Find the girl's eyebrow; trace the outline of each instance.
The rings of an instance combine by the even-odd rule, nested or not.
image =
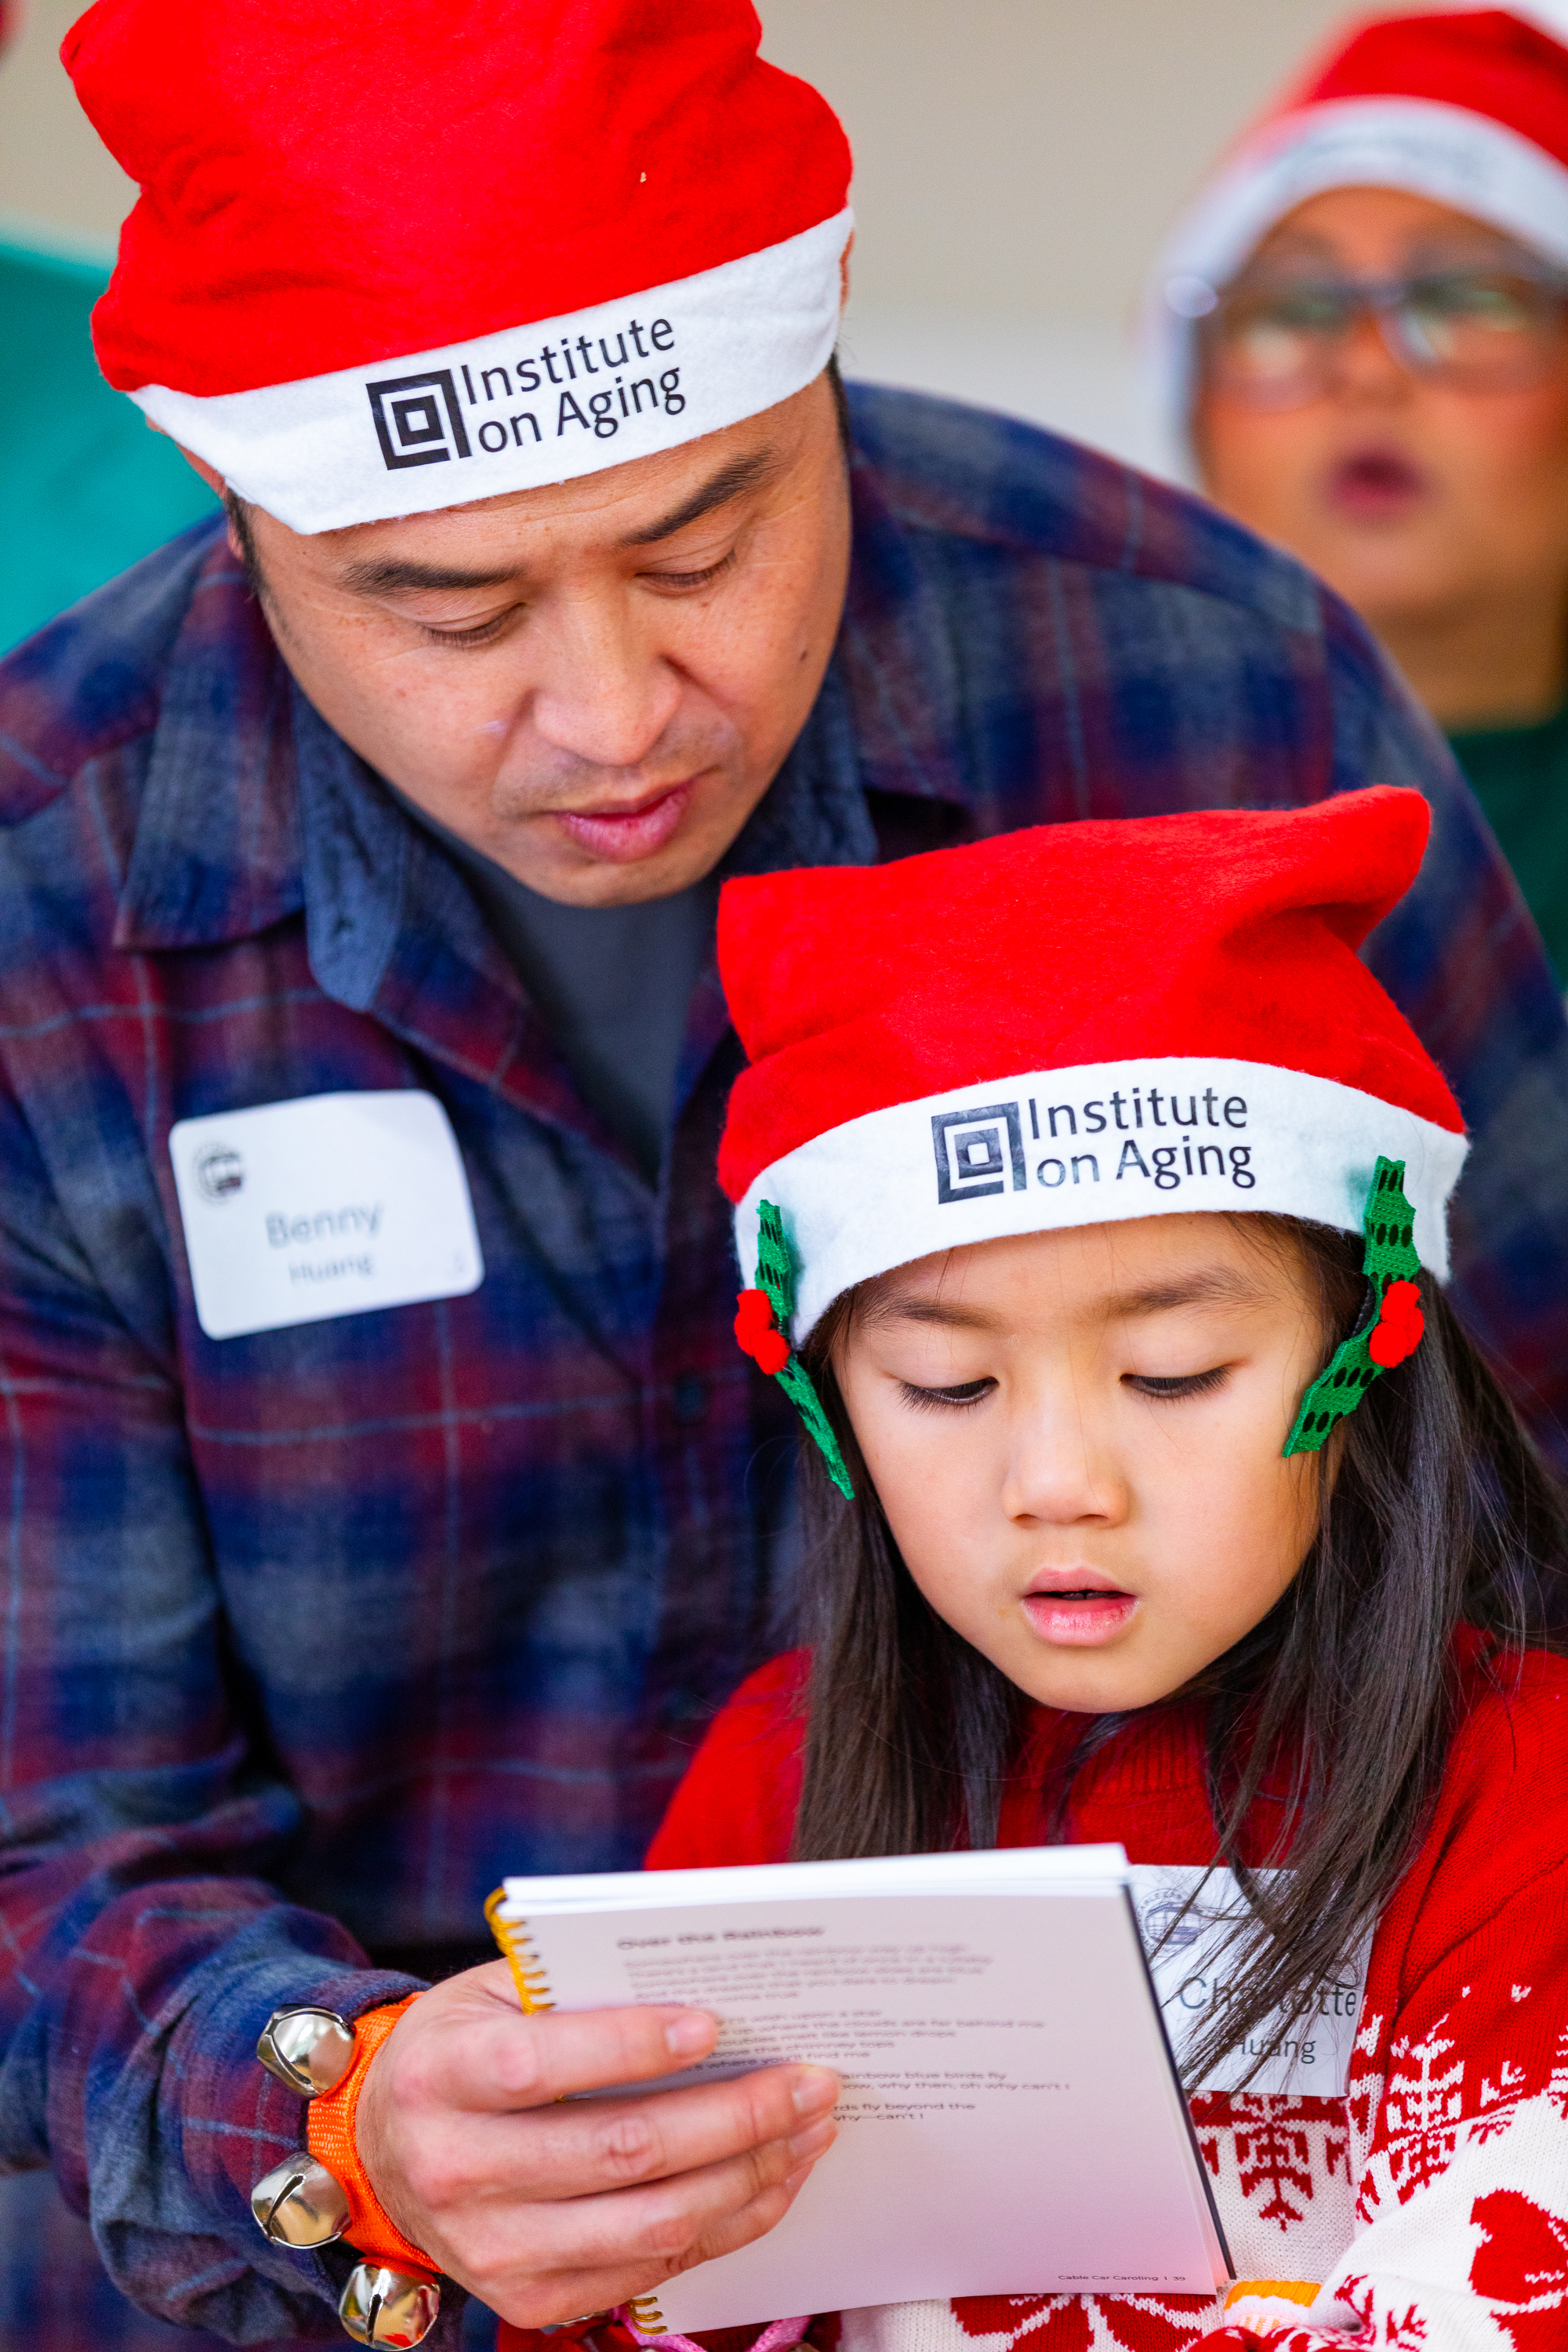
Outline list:
[[[1112,1311],[1126,1318],[1152,1315],[1192,1305],[1254,1305],[1266,1295],[1266,1286],[1236,1269],[1216,1265],[1152,1284],[1132,1293],[1117,1293],[1108,1304]]]
[[[983,1311],[945,1304],[940,1300],[885,1295],[866,1303],[862,1320],[868,1324],[900,1320],[942,1328],[988,1330],[998,1328],[997,1319]]]
[[[1134,1319],[1192,1306],[1216,1305],[1254,1305],[1268,1294],[1266,1285],[1237,1269],[1216,1265],[1174,1276],[1131,1292],[1108,1291],[1099,1304],[1106,1318]],[[867,1302],[862,1318],[866,1324],[905,1321],[930,1327],[985,1332],[999,1329],[1005,1320],[982,1309],[932,1298],[884,1294]]]

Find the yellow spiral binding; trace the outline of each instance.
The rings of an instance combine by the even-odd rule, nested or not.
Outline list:
[[[629,2310],[639,2331],[646,2336],[661,2336],[667,2333],[666,2323],[656,2295],[649,2294],[631,2301],[626,2307]]]
[[[551,2010],[555,2006],[545,1971],[526,1933],[526,1922],[508,1923],[500,1916],[500,1907],[505,1897],[504,1886],[495,1889],[483,1906],[487,1921],[501,1952],[509,1963],[523,2011],[531,2014]]]

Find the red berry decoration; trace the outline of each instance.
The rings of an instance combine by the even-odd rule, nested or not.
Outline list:
[[[764,1292],[755,1288],[744,1290],[737,1296],[738,1311],[733,1325],[735,1337],[742,1349],[752,1358],[764,1373],[773,1376],[783,1370],[790,1357],[789,1339],[774,1327],[772,1305]]]
[[[1393,1281],[1384,1295],[1379,1320],[1367,1338],[1367,1349],[1372,1360],[1384,1370],[1401,1363],[1413,1352],[1423,1336],[1425,1327],[1418,1286],[1410,1280]]]

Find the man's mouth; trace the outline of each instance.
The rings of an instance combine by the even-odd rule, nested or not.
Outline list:
[[[1089,1647],[1107,1643],[1124,1630],[1138,1607],[1137,1596],[1090,1572],[1079,1580],[1070,1573],[1049,1572],[1023,1599],[1024,1611],[1033,1629],[1044,1640],[1058,1646]]]
[[[579,848],[598,860],[628,865],[654,856],[668,844],[684,819],[695,788],[695,779],[663,789],[635,803],[593,810],[552,812],[557,822]]]
[[[1373,520],[1394,518],[1405,514],[1426,494],[1428,484],[1423,470],[1395,448],[1368,448],[1342,457],[1331,470],[1328,487],[1330,503],[1341,513],[1356,520]]]

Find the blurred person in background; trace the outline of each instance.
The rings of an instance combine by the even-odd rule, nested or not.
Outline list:
[[[1226,511],[1303,558],[1371,624],[1450,740],[1517,874],[1562,983],[1568,984],[1568,4],[1415,16],[1363,22],[1238,145],[1176,231],[1160,269],[1153,312],[1165,392],[1205,489]]]

